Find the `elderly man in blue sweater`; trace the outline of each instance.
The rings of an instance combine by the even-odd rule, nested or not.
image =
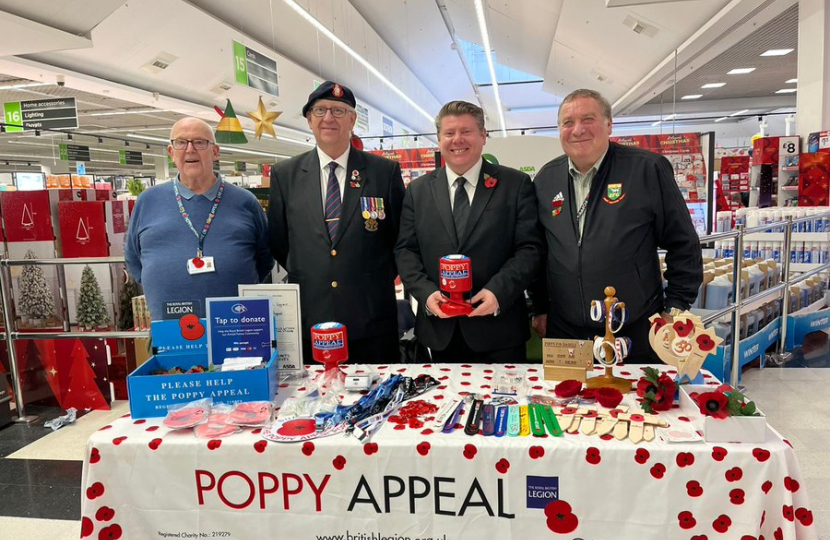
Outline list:
[[[196,118],[183,118],[173,125],[168,152],[180,172],[175,180],[152,187],[140,195],[132,212],[125,249],[127,269],[144,288],[152,319],[176,318],[174,306],[192,305],[197,315],[204,316],[206,297],[237,296],[237,285],[262,282],[275,264],[269,249],[266,216],[257,199],[249,192],[224,181],[220,174],[213,171],[213,162],[218,159],[219,151],[212,129],[206,122]]]

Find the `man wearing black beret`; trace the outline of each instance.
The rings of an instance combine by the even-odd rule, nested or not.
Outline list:
[[[277,164],[272,168],[268,213],[271,252],[278,263],[288,270],[288,282],[300,284],[304,356],[307,362],[310,358],[310,329],[314,324],[331,321],[343,323],[347,327],[350,362],[355,363],[393,363],[399,360],[397,317],[394,282],[397,275],[393,250],[398,233],[404,189],[399,163],[352,148],[350,140],[356,118],[354,94],[346,86],[327,80],[311,93],[302,111],[314,135],[318,147],[308,152]]]

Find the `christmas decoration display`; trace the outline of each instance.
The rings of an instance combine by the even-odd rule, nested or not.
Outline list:
[[[71,355],[73,360],[69,376],[69,387],[66,392],[62,405],[65,409],[74,408],[79,410],[100,409],[109,410],[109,405],[95,382],[96,375],[88,360],[90,356],[81,340],[76,340]]]
[[[118,330],[131,330],[136,327],[133,311],[133,298],[140,296],[138,285],[134,278],[125,272],[125,283],[121,290],[119,301],[119,314],[117,324]]]
[[[222,118],[217,126],[215,137],[217,143],[230,144],[245,144],[248,142],[241,125],[235,113],[230,100],[227,100],[227,104]]]
[[[109,318],[103,296],[98,282],[90,266],[86,265],[82,274],[80,293],[77,304],[77,321],[79,326],[86,329],[93,329],[106,324],[109,322]]]
[[[255,123],[255,136],[259,141],[264,131],[276,139],[275,129],[274,131],[273,123],[283,112],[271,112],[266,109],[261,97],[258,98],[257,111],[250,111],[246,113]]]
[[[30,319],[39,320],[47,319],[55,315],[54,296],[45,278],[41,266],[27,265],[23,267],[19,282],[20,298],[20,310],[22,315]],[[32,260],[37,258],[32,250],[28,250],[24,258]]]

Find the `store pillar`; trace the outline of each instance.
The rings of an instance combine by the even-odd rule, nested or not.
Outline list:
[[[161,181],[169,179],[168,159],[166,153],[164,156],[154,157],[154,161],[155,175],[157,181]]]
[[[830,0],[799,0],[798,60],[797,131],[805,142],[809,133],[830,129]]]
[[[45,159],[41,159],[41,170],[45,175],[54,174],[70,174],[70,165],[68,161],[59,161],[61,160],[54,161]]]

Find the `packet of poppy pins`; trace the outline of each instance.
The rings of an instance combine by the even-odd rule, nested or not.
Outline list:
[[[228,423],[239,426],[248,427],[265,427],[271,424],[274,408],[273,403],[268,401],[254,401],[256,402],[239,403],[234,406],[228,417]]]
[[[194,434],[199,438],[214,438],[223,437],[242,431],[239,426],[229,423],[229,417],[232,410],[233,406],[224,404],[215,407],[212,409],[207,421],[194,427]]]
[[[168,413],[162,423],[170,429],[185,429],[193,427],[207,421],[211,411],[212,402],[212,398],[206,398],[187,403],[172,405],[168,408]]]
[[[516,396],[525,394],[525,381],[524,374],[518,371],[498,369],[493,377],[493,394]]]

